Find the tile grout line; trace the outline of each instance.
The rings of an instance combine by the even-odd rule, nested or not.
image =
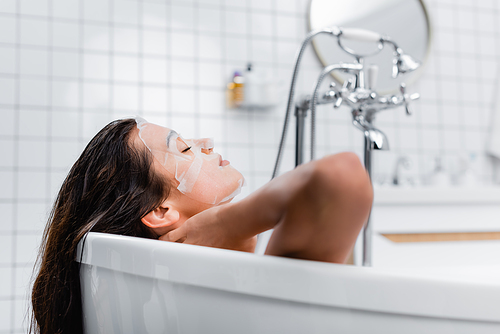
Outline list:
[[[109,0],[108,5],[108,21],[109,37],[108,44],[109,42],[108,59],[108,116],[108,120],[114,119],[114,77],[113,79],[114,73],[113,65],[114,49],[114,39],[115,35],[114,26],[113,14],[114,6],[114,0]]]
[[[12,222],[13,226],[12,230],[11,247],[11,295],[12,299],[17,298],[15,294],[17,277],[16,271],[13,267],[17,257],[16,251],[17,247],[17,234],[18,210],[19,181],[18,183],[19,175],[18,171],[19,161],[19,151],[20,111],[19,107],[20,101],[20,46],[19,48],[20,40],[21,25],[20,14],[20,2],[16,2],[16,60],[17,58],[16,69],[14,109],[15,113],[14,120],[14,134],[13,181],[13,203]],[[10,329],[11,333],[14,333],[15,323],[15,301],[10,306],[11,310]]]
[[[195,138],[200,138],[200,77],[201,65],[199,57],[200,29],[199,23],[200,11],[200,5],[199,1],[194,1],[193,4],[194,9],[193,18],[195,25],[193,36],[194,66],[193,81],[194,79],[194,99],[198,102],[194,104],[194,125],[195,129],[194,132]]]
[[[83,133],[84,121],[84,110],[83,106],[84,86],[84,82],[83,78],[84,74],[84,62],[85,58],[84,45],[84,0],[79,0],[78,4],[79,8],[79,21],[78,19],[79,27],[79,53],[80,61],[78,65],[78,71],[79,75],[78,82],[78,105],[77,110],[78,118],[79,122],[77,138],[79,146],[79,150],[81,150],[81,147],[84,143]]]
[[[228,45],[226,37],[227,37],[226,30],[226,23],[225,16],[221,15],[220,17],[221,23],[220,31],[218,33],[220,40],[221,58],[220,56],[221,69],[222,73],[221,74],[224,78],[224,83],[227,84],[227,77],[226,73],[227,65],[227,49]],[[228,114],[229,109],[227,103],[226,86],[224,86],[224,101],[222,115],[222,119],[223,133],[222,137],[223,143],[221,146],[227,153],[228,150],[228,138],[227,131],[229,127]],[[227,7],[225,0],[220,1],[220,8],[222,14]]]
[[[48,42],[47,51],[48,55],[47,72],[48,78],[46,79],[48,84],[47,95],[47,119],[46,148],[46,192],[45,196],[46,196],[47,205],[50,205],[51,199],[52,169],[52,146],[53,142],[52,127],[52,120],[54,111],[52,98],[53,96],[53,84],[54,80],[53,73],[53,57],[54,53],[53,48],[53,42],[54,38],[53,33],[53,0],[48,0]]]
[[[442,88],[441,71],[439,71],[439,67],[437,63],[440,59],[440,52],[435,49],[433,55],[435,59],[434,66],[434,70],[436,74],[436,91],[437,93],[436,104],[438,116],[438,128],[439,134],[438,145],[437,149],[440,153],[441,157],[445,149],[444,140],[443,122],[444,123],[442,108],[443,108],[442,92]]]
[[[466,130],[464,118],[464,110],[462,104],[458,104],[457,108],[459,120],[459,124],[458,129],[459,127],[460,141],[460,146],[466,150],[467,150],[466,139],[467,132]],[[451,10],[453,11],[454,23],[454,29],[460,26],[459,21],[459,14],[458,16],[459,6],[454,2]],[[457,87],[457,93],[458,97],[463,96],[464,94],[464,88],[461,80],[457,80],[456,89]],[[458,40],[457,34],[453,34],[454,44],[455,49],[459,50],[460,48],[459,38]],[[455,61],[455,68],[458,74],[460,70],[460,66],[459,61]]]
[[[248,17],[247,24],[246,41],[247,47],[247,62],[251,62],[254,69],[255,72],[255,64],[253,48],[254,44],[253,33],[253,15],[255,12],[254,8],[251,5],[251,0],[247,0],[246,4],[247,8]],[[249,142],[246,142],[247,146],[247,153],[249,157],[249,161],[250,165],[249,169],[253,171],[255,166],[253,157],[254,155],[254,145],[251,144],[254,138],[253,134],[255,133],[255,123],[252,119],[255,117],[255,113],[247,112],[246,118],[247,124],[249,124],[248,130],[249,136],[248,138]],[[255,179],[256,178],[252,177],[247,181],[250,193],[256,189]],[[243,100],[245,97],[243,94]],[[244,74],[242,73],[242,74],[244,78]]]
[[[172,36],[172,28],[170,24],[167,24],[164,29],[165,29],[166,59],[166,70],[165,77],[167,90],[166,88],[166,105],[167,109],[166,126],[170,128],[173,120],[173,115],[172,110],[173,106],[172,99],[172,60],[171,56],[172,50],[172,42],[171,44]],[[165,16],[168,22],[171,22],[172,10],[172,2],[168,2],[165,6]]]
[[[137,71],[138,79],[138,114],[144,117],[144,86],[143,63],[144,37],[143,20],[144,0],[138,0],[137,3],[138,38],[138,53],[137,57],[138,67]]]

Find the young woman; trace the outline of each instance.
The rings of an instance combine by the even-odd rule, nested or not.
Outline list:
[[[39,257],[40,269],[32,291],[33,317],[31,331],[41,333],[83,333],[82,312],[78,263],[74,261],[78,242],[90,231],[101,232],[149,238],[252,252],[256,244],[256,235],[269,229],[275,228],[265,254],[331,262],[344,263],[351,250],[357,236],[368,216],[372,200],[372,188],[368,177],[357,156],[351,153],[342,153],[305,164],[273,180],[241,201],[230,203],[243,183],[242,175],[214,151],[210,140],[186,140],[172,130],[137,119],[125,119],[112,122],[105,127],[92,139],[70,171],[59,192],[45,231]]]

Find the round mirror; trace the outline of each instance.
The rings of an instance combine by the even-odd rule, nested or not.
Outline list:
[[[332,26],[367,29],[389,37],[407,54],[424,64],[429,54],[431,33],[428,13],[422,1],[416,0],[311,0],[309,11],[309,29],[313,30]],[[375,64],[379,67],[375,90],[381,94],[394,93],[399,90],[399,83],[404,82],[408,85],[415,81],[422,71],[422,65],[418,70],[392,78],[393,53],[394,49],[387,43],[381,52],[373,56],[369,56],[364,59],[365,65]],[[339,47],[336,39],[328,35],[317,35],[313,41],[313,46],[319,59],[324,66],[341,62],[353,62],[354,57],[348,54]],[[365,43],[350,41],[342,42],[347,46],[360,54],[368,53],[378,47],[372,43]],[[340,83],[350,76],[344,73],[332,72],[334,79]]]

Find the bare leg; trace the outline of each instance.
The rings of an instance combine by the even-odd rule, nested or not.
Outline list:
[[[266,254],[305,259],[338,263],[345,263],[354,245],[356,239],[362,227],[366,223],[373,199],[373,193],[369,177],[356,155],[352,153],[342,153],[323,159],[320,165],[322,172],[307,186],[306,190],[296,195],[293,199],[284,217],[275,227],[272,237],[266,250]]]

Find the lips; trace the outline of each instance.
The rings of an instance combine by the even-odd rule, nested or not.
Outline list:
[[[220,167],[224,167],[230,164],[231,163],[227,160],[223,160],[222,157],[222,156],[219,155],[219,165]]]

